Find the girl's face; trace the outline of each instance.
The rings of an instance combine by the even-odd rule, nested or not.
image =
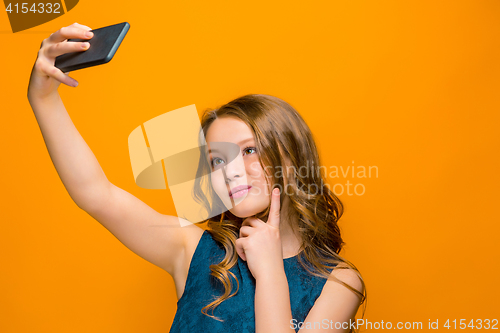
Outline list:
[[[218,117],[210,126],[205,137],[208,147],[208,162],[212,168],[211,179],[214,190],[232,214],[241,218],[250,217],[260,212],[268,207],[270,200],[270,195],[265,174],[260,164],[254,138],[253,133],[246,123],[235,117]]]

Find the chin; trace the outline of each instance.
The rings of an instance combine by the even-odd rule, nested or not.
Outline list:
[[[245,218],[250,217],[258,213],[259,211],[260,210],[250,209],[246,209],[238,207],[230,210],[231,213],[236,216],[240,218]]]
[[[245,218],[250,217],[259,213],[267,208],[267,204],[261,204],[253,202],[250,200],[245,200],[235,206],[234,208],[230,209],[230,212],[234,215],[240,218]]]
[[[241,219],[245,219],[253,216],[256,214],[257,214],[257,212],[241,213],[232,212],[234,216],[241,218]]]

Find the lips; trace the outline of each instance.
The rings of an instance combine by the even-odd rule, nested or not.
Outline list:
[[[249,189],[252,187],[248,185],[241,185],[234,188],[229,191],[229,196],[231,197],[238,192]]]

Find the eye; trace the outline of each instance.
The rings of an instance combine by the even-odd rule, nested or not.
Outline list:
[[[222,164],[226,162],[222,159],[217,157],[215,157],[210,160],[211,167],[214,168],[220,167],[221,163]],[[256,148],[252,147],[247,147],[243,149],[243,155],[248,155],[256,153]]]
[[[247,151],[250,155],[251,154],[256,152],[256,149],[253,147],[247,147],[243,150],[244,156]]]
[[[211,164],[214,168],[218,166],[223,163],[225,162],[220,158],[216,158],[218,157],[211,159]]]

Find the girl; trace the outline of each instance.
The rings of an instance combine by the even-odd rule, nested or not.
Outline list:
[[[366,294],[363,279],[354,265],[339,255],[343,243],[337,223],[343,212],[343,205],[324,182],[324,177],[313,168],[320,165],[316,147],[309,129],[301,117],[289,104],[278,98],[266,95],[247,95],[234,100],[215,110],[209,110],[202,116],[202,127],[208,150],[202,149],[198,173],[211,172],[209,194],[201,192],[201,184],[197,183],[194,190],[195,197],[210,211],[228,196],[233,204],[228,211],[208,219],[207,230],[200,229],[196,224],[181,228],[177,217],[160,214],[135,197],[110,183],[104,174],[93,154],[74,126],[57,91],[60,82],[76,88],[77,82],[54,66],[55,57],[65,53],[85,50],[89,47],[82,42],[67,42],[71,38],[90,39],[89,27],[75,23],[59,30],[43,41],[30,78],[28,98],[41,130],[51,158],[65,187],[75,203],[98,221],[133,252],[166,271],[173,277],[178,297],[178,309],[170,332],[299,332],[352,332],[356,330],[354,318],[359,306],[365,302]],[[238,147],[243,163],[233,164],[222,149],[215,149],[221,141]],[[171,228],[149,228],[151,224],[168,226]],[[306,167],[306,177],[300,171]]]

